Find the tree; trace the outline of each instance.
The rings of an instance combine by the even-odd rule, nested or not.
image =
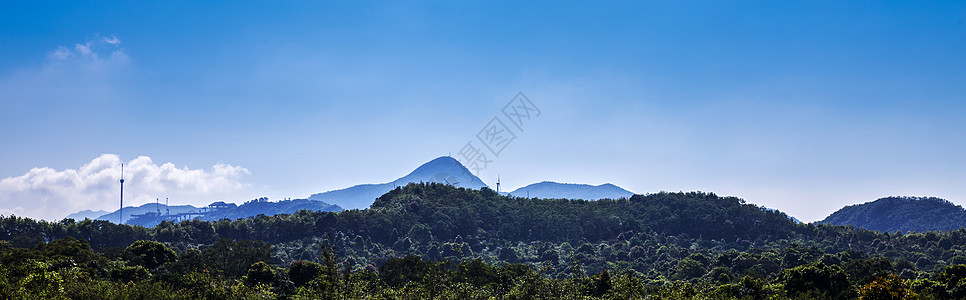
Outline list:
[[[147,269],[154,269],[166,263],[175,261],[177,258],[175,252],[160,242],[145,240],[140,240],[133,243],[126,248],[126,250],[136,255]]]
[[[859,300],[896,300],[915,299],[916,295],[910,291],[904,280],[893,274],[890,274],[884,277],[878,277],[873,281],[861,287],[859,291],[860,296]]]
[[[610,291],[613,285],[611,281],[611,276],[609,270],[604,270],[603,272],[593,277],[591,283],[589,287],[589,295],[597,297],[601,297],[606,294]]]
[[[84,263],[96,260],[97,255],[91,248],[87,242],[70,237],[65,237],[40,246],[43,254],[52,258],[68,257],[79,263]]]
[[[934,280],[942,286],[945,293],[944,298],[952,298],[961,299],[966,298],[966,265],[955,265],[947,267],[940,273],[935,276]]]
[[[320,264],[308,261],[300,260],[292,262],[289,267],[289,277],[295,285],[300,287],[307,284],[322,274],[323,268]]]
[[[695,278],[701,277],[706,271],[702,263],[690,258],[686,258],[679,261],[676,265],[674,269],[674,278],[681,280],[687,280]]]
[[[844,297],[850,285],[848,275],[838,266],[829,266],[819,262],[814,264],[801,266],[783,271],[780,275],[780,280],[784,283],[786,291],[792,296],[815,294],[823,295],[830,299]]]
[[[211,268],[215,271],[222,272],[228,276],[237,278],[246,274],[249,266],[259,261],[272,261],[272,246],[261,241],[241,240],[234,240],[222,239],[215,243],[210,247],[202,251],[201,257],[206,267]]]
[[[434,273],[437,267],[434,262],[426,261],[414,255],[409,255],[403,258],[394,258],[390,259],[380,268],[379,273],[384,282],[389,286],[398,287],[410,282],[420,282],[424,279],[428,279],[430,274]]]
[[[481,287],[489,283],[497,282],[499,277],[493,267],[483,262],[479,259],[475,259],[467,262],[463,261],[457,268],[455,276],[455,280],[459,282],[464,282],[472,284],[478,287]]]
[[[407,235],[412,240],[422,244],[426,244],[432,240],[432,235],[430,227],[421,223],[417,223],[412,226]]]
[[[730,284],[724,284],[718,287],[717,291],[727,297],[738,299],[766,299],[768,296],[768,292],[763,281],[749,276],[744,276],[738,283]]]
[[[248,285],[253,287],[262,284],[271,284],[275,279],[275,272],[273,268],[269,265],[263,261],[259,261],[254,263],[248,268],[247,273],[245,277],[245,283]]]

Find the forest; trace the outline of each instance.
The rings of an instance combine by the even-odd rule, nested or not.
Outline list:
[[[643,299],[966,299],[966,229],[922,232],[882,232],[835,225],[797,223],[783,213],[746,203],[742,199],[700,192],[660,193],[594,201],[506,197],[486,188],[475,190],[430,183],[401,186],[376,199],[370,209],[335,212],[299,211],[295,213],[230,220],[165,222],[150,228],[85,219],[51,222],[13,216],[0,218],[0,299],[330,299],[378,298],[383,299]]]

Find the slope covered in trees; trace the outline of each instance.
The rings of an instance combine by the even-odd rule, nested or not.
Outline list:
[[[847,206],[833,213],[819,223],[838,225],[850,225],[870,230],[894,232],[901,231],[908,232],[912,231],[917,232],[953,230],[966,226],[966,211],[961,207],[943,199],[931,197],[889,197],[861,204]]]
[[[940,298],[966,297],[966,230],[902,234],[882,233],[849,227],[795,223],[782,213],[745,203],[741,199],[705,193],[663,193],[634,196],[628,199],[591,201],[502,197],[490,189],[470,190],[439,184],[411,184],[382,195],[369,209],[334,212],[300,211],[291,215],[263,216],[237,220],[165,222],[151,229],[92,220],[49,222],[13,217],[0,218],[0,298],[47,297],[108,293],[114,298],[223,298],[261,297],[268,298],[551,298],[574,297],[607,298],[642,298],[650,295],[665,298],[829,298],[850,299],[865,295],[914,293]]]

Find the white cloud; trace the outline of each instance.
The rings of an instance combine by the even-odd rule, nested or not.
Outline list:
[[[119,46],[120,44],[120,40],[115,36],[109,36],[111,37],[106,37],[102,38],[102,41],[108,44]]]
[[[76,169],[57,170],[47,167],[35,168],[20,176],[0,179],[0,215],[16,215],[53,220],[60,219],[70,213],[86,209],[96,210],[100,209],[113,211],[117,208],[119,193],[118,189],[121,159],[115,154],[104,154]],[[210,170],[202,169],[178,168],[173,163],[155,164],[150,157],[141,156],[124,164],[125,187],[125,206],[142,204],[153,201],[158,197],[198,198],[211,198],[221,196],[247,188],[239,179],[251,173],[243,167],[224,164],[215,164]]]
[[[56,49],[48,53],[47,57],[50,62],[54,63],[62,61],[67,61],[76,60],[75,62],[90,64],[114,64],[126,62],[127,56],[122,48],[120,39],[115,36],[110,36],[89,40],[83,43],[75,43],[73,47],[60,46]],[[105,60],[100,59],[106,55],[109,59]]]
[[[48,56],[48,58],[58,60],[62,60],[67,59],[72,56],[73,56],[73,52],[69,49],[63,46],[61,46],[55,50],[51,52]]]

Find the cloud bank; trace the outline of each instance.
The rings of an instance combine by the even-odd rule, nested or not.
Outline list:
[[[61,219],[68,214],[85,209],[113,211],[117,209],[119,198],[119,182],[122,162],[117,154],[104,154],[75,169],[56,170],[48,167],[34,168],[22,176],[0,179],[0,215],[14,215],[53,220]],[[139,205],[154,201],[156,197],[203,198],[212,198],[248,188],[238,179],[251,173],[243,167],[224,164],[216,164],[209,169],[191,169],[187,167],[178,168],[172,163],[156,164],[148,156],[141,156],[125,163],[124,167],[125,187],[125,206]]]

